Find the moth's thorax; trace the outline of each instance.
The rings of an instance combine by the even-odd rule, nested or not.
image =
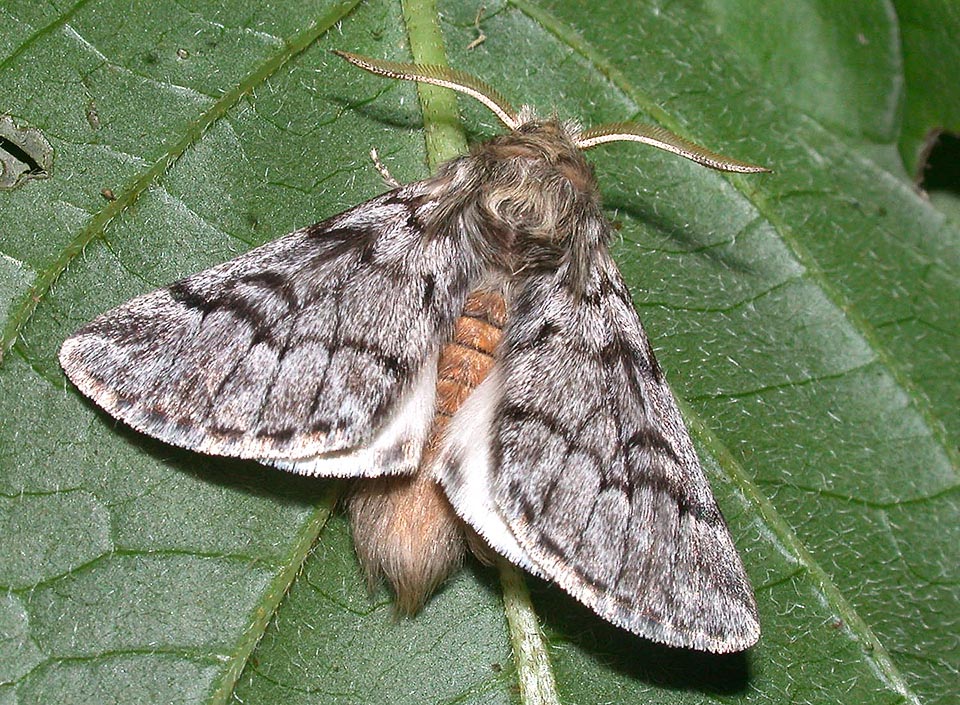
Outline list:
[[[544,266],[555,267],[567,260],[570,252],[581,247],[580,240],[586,232],[592,239],[596,229],[587,224],[600,222],[599,195],[592,169],[574,142],[579,128],[571,123],[533,119],[521,124],[517,129],[474,147],[470,155],[452,162],[441,177],[456,196],[448,201],[456,206],[458,228],[464,227],[487,245],[489,254],[502,269],[513,272]]]
[[[598,193],[592,169],[575,143],[575,126],[550,120],[525,122],[515,131],[498,136],[474,148],[474,155],[488,170],[493,184],[506,185],[514,178],[514,184],[525,188],[518,195],[518,199],[538,200],[539,191],[550,189],[552,196],[596,201]]]
[[[548,179],[548,184],[554,180],[568,182],[575,195],[595,198],[597,189],[592,170],[575,143],[578,128],[573,124],[561,123],[555,120],[543,121],[532,120],[519,126],[517,130],[494,138],[476,149],[478,156],[508,164],[519,171]]]

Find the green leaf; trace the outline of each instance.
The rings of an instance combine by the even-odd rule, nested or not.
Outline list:
[[[603,623],[552,586],[527,577],[560,702],[665,702],[950,703],[958,669],[958,509],[960,229],[911,186],[918,145],[929,128],[958,126],[959,84],[925,79],[958,62],[956,10],[946,3],[747,3],[489,2],[479,25],[487,39],[472,50],[478,3],[411,4],[305,1],[255,5],[237,0],[117,3],[20,1],[0,7],[0,111],[40,131],[55,150],[51,175],[0,193],[0,309],[4,333],[0,378],[0,703],[280,703],[517,702],[521,679],[535,678],[531,656],[511,656],[519,622],[507,618],[497,573],[471,562],[413,620],[395,620],[387,592],[368,595],[354,562],[348,529],[334,505],[339,485],[189,453],[150,440],[113,421],[72,390],[55,361],[60,342],[76,327],[116,304],[351,206],[384,190],[366,154],[374,146],[399,181],[422,178],[443,146],[426,147],[416,87],[364,74],[326,52],[333,47],[403,61],[433,41],[416,28],[439,23],[449,62],[490,82],[509,98],[593,124],[633,118],[655,121],[710,148],[774,168],[772,176],[728,177],[635,145],[609,145],[591,152],[610,217],[618,224],[617,257],[685,414],[756,589],[764,632],[760,644],[744,656],[716,657],[657,647]],[[461,99],[462,120],[440,144],[454,144],[460,128],[474,141],[500,131],[492,114]],[[425,118],[433,126],[449,115],[443,106]]]

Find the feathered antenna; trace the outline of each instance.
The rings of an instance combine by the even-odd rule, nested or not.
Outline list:
[[[769,172],[769,169],[721,155],[687,140],[661,127],[639,123],[625,122],[617,122],[592,128],[581,133],[577,140],[577,146],[585,150],[607,142],[618,141],[633,141],[651,145],[660,149],[671,152],[700,164],[717,170],[733,172],[748,173]]]
[[[444,87],[469,95],[483,103],[511,130],[516,130],[521,124],[520,115],[498,91],[483,81],[461,71],[443,66],[385,61],[366,57],[344,51],[334,50],[335,54],[361,68],[376,74],[396,79],[421,82]],[[713,169],[732,172],[747,173],[769,172],[769,169],[721,155],[687,140],[661,127],[631,122],[619,122],[599,126],[580,133],[576,140],[577,147],[584,150],[612,141],[631,141],[644,143],[676,154]]]
[[[511,130],[516,130],[520,123],[517,112],[499,92],[484,82],[464,72],[443,66],[393,62],[370,58],[334,49],[333,53],[361,68],[376,74],[396,79],[421,82],[452,89],[471,96],[483,103]]]

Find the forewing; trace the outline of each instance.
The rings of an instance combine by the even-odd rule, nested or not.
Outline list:
[[[324,222],[297,231],[225,263],[125,303],[84,326],[63,344],[60,364],[80,390],[113,415],[141,431],[169,443],[206,453],[261,459],[300,472],[323,474],[382,474],[414,466],[432,415],[436,352],[463,305],[472,274],[472,259],[454,235],[426,237],[424,224],[435,204],[432,179],[383,195]]]
[[[747,577],[698,460],[671,393],[662,376],[618,269],[605,251],[589,263],[584,284],[573,286],[564,271],[529,276],[514,299],[495,371],[474,393],[454,420],[437,471],[457,511],[498,550],[535,573],[551,579],[604,618],[639,635],[667,644],[717,652],[740,651],[757,641],[759,629],[755,603]]]

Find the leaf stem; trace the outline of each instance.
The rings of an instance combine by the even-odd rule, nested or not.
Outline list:
[[[529,593],[520,570],[504,559],[500,559],[498,563],[504,603],[515,660],[517,666],[521,700],[524,705],[559,705],[560,701],[546,644],[538,623],[536,614],[531,602]]]
[[[517,670],[522,702],[526,705],[559,705],[554,676],[544,640],[523,577],[517,568],[501,558],[499,565],[505,612]],[[417,83],[423,116],[428,164],[433,172],[442,163],[467,151],[467,142],[460,123],[455,93],[448,89]],[[414,63],[447,65],[446,54],[439,26],[436,0],[402,0],[403,12]]]
[[[467,152],[467,140],[460,124],[456,94],[449,89],[418,83],[417,88],[423,115],[427,158],[431,171],[435,171],[439,165],[448,160]],[[414,63],[442,65],[447,65],[446,54],[438,20],[436,0],[403,0],[402,9]]]

